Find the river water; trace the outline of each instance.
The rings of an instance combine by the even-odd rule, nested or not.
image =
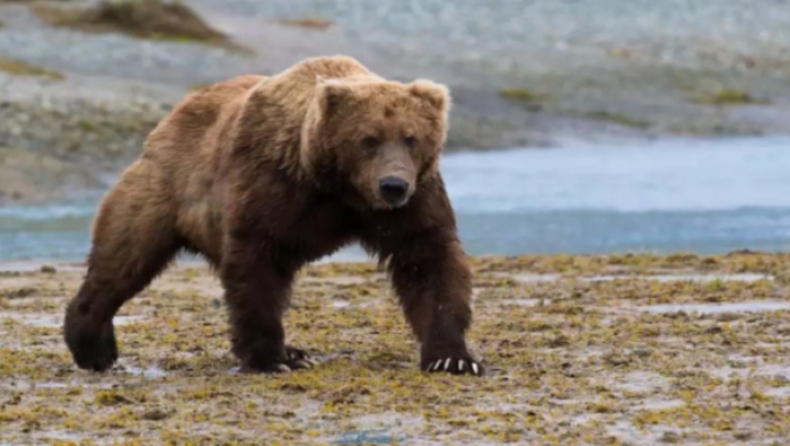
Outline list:
[[[581,146],[545,149],[516,149],[488,152],[466,152],[444,155],[442,169],[457,215],[461,237],[469,254],[653,252],[691,251],[708,254],[740,249],[772,251],[790,250],[790,138],[761,137],[694,140],[664,138],[634,146]],[[0,208],[0,260],[82,260],[89,249],[89,231],[99,194],[45,205],[17,205]],[[362,257],[360,249],[353,247],[336,254],[333,259],[356,259]]]

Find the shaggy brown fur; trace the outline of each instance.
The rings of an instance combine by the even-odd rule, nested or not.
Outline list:
[[[94,226],[86,279],[66,311],[64,337],[78,367],[100,371],[109,368],[118,357],[112,320],[119,308],[150,283],[182,248],[201,254],[218,270],[229,308],[233,350],[245,370],[270,372],[310,366],[305,352],[285,345],[282,317],[288,303],[293,279],[300,267],[355,241],[386,262],[407,319],[421,344],[421,368],[479,375],[483,371],[467,350],[464,334],[470,323],[471,273],[457,235],[455,218],[438,169],[438,159],[446,138],[449,97],[446,87],[422,79],[407,84],[385,80],[349,57],[310,58],[273,77],[243,76],[200,90],[179,104],[150,134],[143,155],[128,168],[101,204]]]

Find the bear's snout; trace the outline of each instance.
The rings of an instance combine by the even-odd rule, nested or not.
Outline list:
[[[396,207],[405,204],[409,188],[409,183],[401,178],[393,176],[388,176],[383,178],[379,182],[379,190],[381,198],[389,204]]]

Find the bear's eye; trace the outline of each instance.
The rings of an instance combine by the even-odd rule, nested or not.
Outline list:
[[[381,142],[379,138],[368,136],[370,137],[365,137],[362,141],[363,146],[367,148],[375,148],[379,146]]]
[[[417,143],[417,141],[416,137],[412,136],[407,136],[409,137],[404,138],[404,143],[407,147],[412,148],[416,147]]]

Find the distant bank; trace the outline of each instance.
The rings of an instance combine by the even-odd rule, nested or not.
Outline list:
[[[118,33],[90,33],[46,25],[26,2],[0,2],[0,205],[33,199],[63,197],[63,193],[105,187],[104,175],[117,172],[139,153],[144,136],[173,105],[193,88],[242,73],[276,73],[302,58],[324,54],[347,53],[385,75],[403,79],[430,77],[450,85],[454,97],[448,151],[495,149],[505,147],[557,147],[591,142],[632,145],[651,139],[678,135],[697,136],[790,135],[790,21],[787,4],[769,0],[701,4],[692,0],[617,2],[496,1],[488,2],[434,0],[421,2],[386,0],[372,4],[361,0],[339,2],[320,0],[191,0],[187,2],[212,26],[255,53],[241,53],[194,42],[132,38]],[[56,6],[67,10],[84,7],[84,2],[65,2]]]

